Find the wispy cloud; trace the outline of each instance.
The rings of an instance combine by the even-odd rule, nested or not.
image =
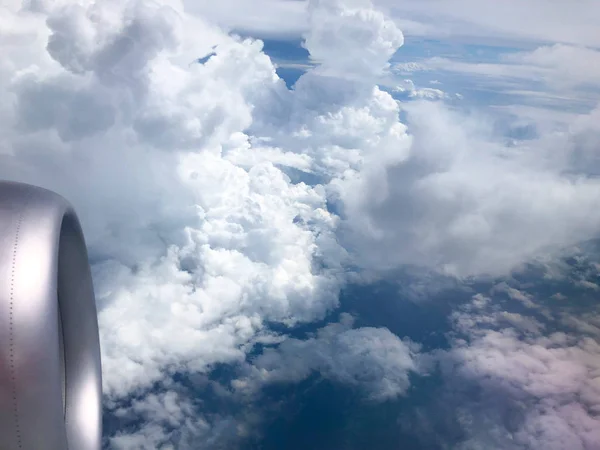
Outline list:
[[[599,13],[600,6],[593,0],[586,0],[574,3],[553,2],[544,0],[534,0],[526,2],[515,0],[500,3],[490,2],[480,2],[476,0],[462,0],[451,2],[440,0],[427,1],[411,0],[399,3],[388,0],[382,0],[377,3],[390,9],[391,15],[399,20],[411,20],[421,24],[428,24],[427,28],[414,26],[406,31],[410,34],[423,34],[440,38],[459,38],[471,40],[475,38],[492,43],[527,45],[533,43],[541,44],[551,42],[556,42],[595,47],[600,47],[600,39],[596,33],[594,17]]]

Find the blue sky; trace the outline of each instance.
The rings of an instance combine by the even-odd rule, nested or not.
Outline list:
[[[599,321],[600,262],[598,243],[600,188],[600,39],[596,28],[597,2],[584,0],[575,5],[540,0],[503,2],[392,0],[223,0],[219,2],[82,2],[65,9],[51,2],[10,3],[0,14],[0,40],[7,52],[0,66],[0,88],[7,101],[0,104],[0,177],[41,185],[67,197],[79,212],[88,244],[99,313],[103,368],[105,449],[273,449],[277,448],[593,450],[600,446]]]

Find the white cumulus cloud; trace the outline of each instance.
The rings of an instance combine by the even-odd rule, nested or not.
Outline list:
[[[463,275],[503,273],[549,246],[565,245],[594,235],[600,224],[600,186],[591,173],[596,164],[597,112],[577,118],[569,130],[513,147],[502,144],[484,121],[459,115],[440,103],[420,102],[402,105],[376,84],[389,69],[389,58],[403,45],[404,37],[396,23],[368,1],[313,0],[306,5],[306,26],[294,20],[315,65],[289,91],[259,41],[230,36],[218,26],[253,30],[275,27],[272,20],[254,27],[236,19],[224,25],[220,15],[184,2],[103,1],[53,2],[39,0],[25,5],[12,1],[0,8],[0,93],[0,177],[33,183],[55,190],[72,201],[80,214],[90,249],[99,308],[106,398],[109,406],[122,408],[121,400],[134,392],[143,399],[128,408],[150,421],[138,433],[114,438],[120,448],[156,448],[169,442],[168,417],[160,410],[171,411],[180,423],[189,419],[187,401],[168,393],[148,394],[148,389],[177,372],[206,372],[219,363],[243,363],[254,344],[282,339],[271,335],[267,322],[289,325],[321,319],[338,305],[338,294],[347,265],[377,270],[412,264]],[[381,328],[351,328],[343,324],[328,325],[308,341],[287,339],[255,360],[248,384],[261,380],[299,380],[309,369],[333,380],[363,386],[374,399],[402,395],[409,388],[408,373],[415,370],[415,347]],[[541,327],[512,315],[503,320],[533,333]],[[213,425],[198,418],[184,425],[200,435]],[[263,1],[277,8],[277,16],[304,6]],[[489,343],[489,347],[512,344],[509,337]],[[399,121],[401,111],[408,113],[408,124]]]
[[[288,92],[258,41],[234,39],[201,19],[188,15],[180,4],[132,2],[41,4],[29,10],[13,6],[2,10],[3,20],[17,25],[1,30],[7,54],[0,72],[1,87],[7,101],[2,107],[1,176],[52,188],[72,201],[81,217],[90,249],[98,297],[106,396],[113,399],[144,388],[178,370],[205,371],[214,363],[244,359],[246,346],[261,336],[265,321],[292,323],[314,320],[336,306],[340,259],[344,257],[333,236],[337,218],[326,210],[326,193],[323,187],[291,182],[278,166],[303,164],[302,158],[289,158],[283,150],[271,148],[261,157],[242,157],[254,151],[246,131],[260,111]],[[195,60],[211,51],[216,54],[202,65]]]
[[[368,399],[375,401],[383,401],[405,394],[410,385],[409,374],[420,372],[418,357],[419,346],[409,340],[402,340],[385,328],[352,328],[353,318],[347,314],[343,314],[339,323],[332,323],[317,331],[314,336],[306,340],[292,339],[285,340],[276,348],[269,348],[253,360],[247,376],[233,381],[233,387],[245,393],[253,393],[263,385],[269,383],[285,383],[298,382],[317,372],[321,377],[345,384],[361,390]]]

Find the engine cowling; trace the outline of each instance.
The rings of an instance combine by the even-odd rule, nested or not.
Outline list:
[[[97,313],[86,246],[78,217],[72,207],[63,197],[42,188],[16,182],[0,182],[0,447],[4,450],[99,450],[101,446],[102,424],[102,394],[101,365]]]

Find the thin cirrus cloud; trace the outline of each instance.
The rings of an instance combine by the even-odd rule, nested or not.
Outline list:
[[[461,58],[434,57],[421,60],[414,66],[420,71],[432,71],[458,75],[475,79],[482,86],[490,90],[495,89],[513,95],[517,103],[527,102],[528,94],[536,94],[541,97],[554,98],[557,106],[564,105],[569,98],[578,100],[589,108],[598,102],[597,80],[600,69],[600,52],[589,48],[560,44],[538,46],[535,50],[498,52],[495,60],[484,63]],[[409,63],[400,63],[396,65],[396,70],[403,72]]]
[[[169,374],[208,372],[218,364],[242,364],[256,344],[280,344],[257,358],[245,384],[303,379],[284,364],[298,354],[308,367],[334,380],[363,387],[375,400],[405,393],[410,372],[417,372],[414,347],[383,329],[324,326],[317,338],[303,342],[270,332],[268,322],[290,325],[322,319],[337,306],[348,266],[381,272],[411,263],[460,276],[503,273],[544,250],[594,236],[600,222],[598,180],[591,175],[598,132],[595,112],[579,116],[568,131],[507,147],[484,119],[458,113],[445,104],[420,101],[401,105],[376,84],[405,38],[394,21],[365,1],[314,1],[307,5],[303,44],[317,62],[289,91],[259,42],[232,37],[221,29],[218,19],[185,3],[115,2],[59,4],[33,1],[28,10],[12,2],[1,11],[0,40],[6,55],[0,65],[0,87],[7,100],[0,105],[0,176],[51,187],[74,202],[88,237],[98,298],[107,403],[118,417],[136,413],[147,421],[136,431],[113,437],[115,448],[153,448],[177,440],[184,449],[198,439],[214,439],[232,423],[226,416],[210,422],[198,415],[195,403],[176,390]],[[290,1],[269,23],[254,28],[269,29],[279,16],[303,5]],[[365,374],[357,362],[366,352],[372,372]],[[512,315],[512,324],[538,329]],[[124,407],[122,402],[133,393],[140,398]],[[159,395],[148,390],[157,384],[164,389]],[[291,171],[300,172],[300,181],[290,179]],[[399,121],[400,111],[407,114],[406,124]],[[477,357],[464,363],[476,368]]]
[[[587,0],[569,4],[545,0],[535,0],[524,3],[514,0],[504,4],[484,3],[473,0],[462,0],[455,2],[440,0],[409,0],[400,3],[388,0],[374,0],[373,4],[387,13],[408,36],[457,40],[470,43],[475,39],[496,44],[509,44],[527,47],[549,43],[558,43],[595,48],[600,47],[600,39],[597,34],[595,18],[599,12],[597,1]],[[212,7],[198,5],[194,2],[185,2],[186,8],[193,12],[204,16],[228,29],[237,29],[261,36],[297,38],[309,29],[308,19],[310,0],[262,0],[250,9],[244,0],[228,0]],[[349,6],[370,5],[362,0],[344,2]]]
[[[475,38],[494,43],[528,46],[551,42],[598,48],[600,39],[594,29],[594,15],[600,11],[597,2],[588,0],[570,4],[545,0],[534,0],[526,2],[511,0],[502,4],[491,2],[479,2],[475,0],[460,0],[456,2],[449,2],[442,0],[421,1],[415,0],[399,3],[386,0],[382,0],[377,4],[388,7],[394,17],[412,19],[418,22],[425,22],[429,26],[424,34],[419,27],[414,27],[413,34],[442,38],[456,38],[468,40]]]

